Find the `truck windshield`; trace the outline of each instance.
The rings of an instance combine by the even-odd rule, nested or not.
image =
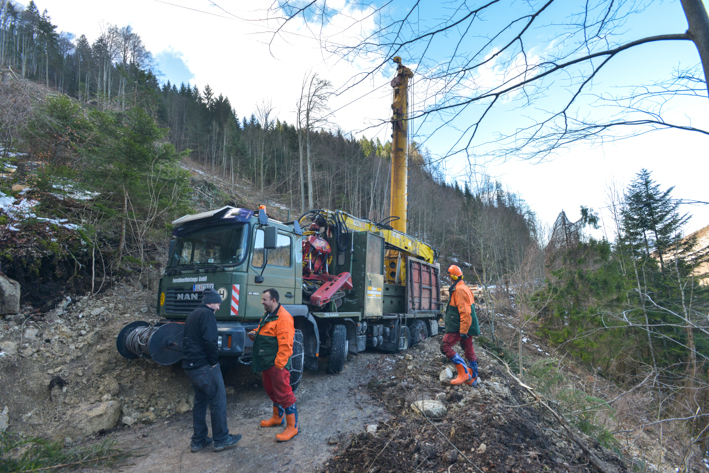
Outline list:
[[[173,267],[189,265],[205,265],[214,264],[219,265],[240,263],[245,257],[247,243],[244,223],[237,226],[203,228],[177,238],[168,266]]]

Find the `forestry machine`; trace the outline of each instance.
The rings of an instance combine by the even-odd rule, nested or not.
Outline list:
[[[368,348],[397,352],[437,332],[441,307],[440,272],[435,249],[406,233],[407,199],[407,89],[412,73],[396,56],[397,74],[391,83],[393,90],[393,154],[391,164],[391,216],[379,224],[338,210],[310,210],[294,221],[282,222],[268,217],[265,207],[255,210],[227,207],[183,217],[175,221],[167,268],[160,282],[156,308],[163,320],[155,324],[139,321],[126,325],[117,337],[117,350],[128,359],[148,358],[165,365],[176,363],[182,359],[182,336],[184,320],[200,304],[202,292],[207,288],[216,289],[225,301],[216,313],[219,333],[218,342],[221,364],[250,362],[253,342],[245,335],[256,327],[263,314],[260,295],[267,288],[277,288],[281,303],[294,318],[297,331],[293,360],[292,383],[297,387],[303,368],[318,370],[320,358],[327,358],[326,369],[333,374],[341,371],[348,353],[357,353]]]

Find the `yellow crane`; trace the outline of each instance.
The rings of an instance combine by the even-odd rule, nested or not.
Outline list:
[[[407,227],[407,194],[408,164],[407,160],[408,134],[408,80],[413,77],[413,71],[401,64],[401,58],[397,56],[392,59],[397,65],[397,72],[391,83],[393,90],[392,113],[392,139],[390,216],[386,224],[376,223],[366,219],[356,217],[345,212],[324,210],[320,212],[329,220],[335,221],[338,214],[350,230],[377,233],[383,237],[387,246],[385,257],[385,281],[390,284],[404,284],[406,273],[406,258],[414,257],[431,264],[435,262],[437,256],[435,250],[428,244],[406,233]]]

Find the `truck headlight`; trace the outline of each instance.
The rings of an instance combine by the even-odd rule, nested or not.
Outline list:
[[[217,341],[218,348],[221,349],[222,347],[223,342],[222,341],[222,335],[218,336]]]
[[[160,297],[160,306],[163,306],[165,302],[165,293],[163,292],[161,292]]]

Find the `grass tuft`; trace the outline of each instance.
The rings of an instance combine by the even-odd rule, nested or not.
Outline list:
[[[123,451],[116,446],[116,441],[112,439],[107,439],[98,444],[66,447],[60,442],[33,437],[24,437],[11,433],[5,432],[0,434],[0,471],[26,472],[45,471],[69,471],[81,468],[112,467],[131,457],[137,456],[135,451]]]

